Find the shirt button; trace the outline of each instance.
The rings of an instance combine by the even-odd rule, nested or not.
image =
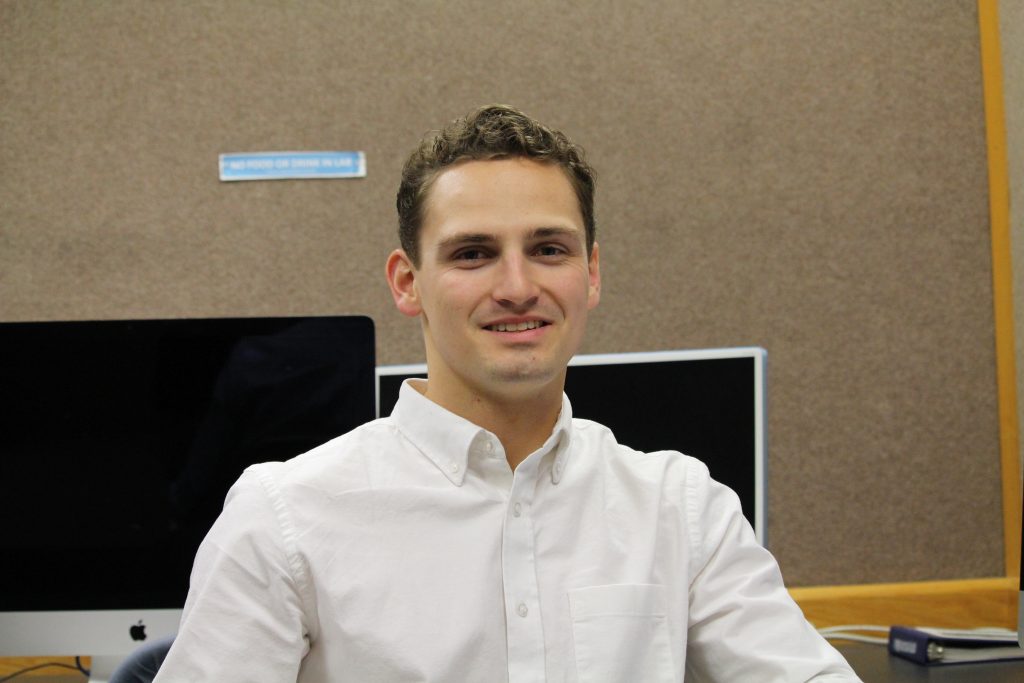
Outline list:
[[[521,514],[521,504],[517,501],[513,506],[513,515],[518,518]]]
[[[489,441],[488,440],[485,444],[485,450],[489,453],[493,452],[494,448],[493,443]]]
[[[524,603],[520,603],[517,608],[517,614],[521,617],[526,617],[528,613],[528,608]]]
[[[449,463],[449,469],[453,474],[458,472],[460,468],[458,463],[457,463],[453,461]]]

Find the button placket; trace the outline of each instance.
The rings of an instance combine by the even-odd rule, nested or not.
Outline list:
[[[540,613],[533,609],[540,603],[535,564],[534,531],[529,512],[530,502],[536,485],[537,459],[528,460],[518,466],[513,475],[506,517],[503,532],[502,568],[505,597],[509,678],[510,682],[542,680],[545,662],[543,628]]]

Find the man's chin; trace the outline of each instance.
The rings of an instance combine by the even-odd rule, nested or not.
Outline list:
[[[544,387],[555,381],[562,382],[564,378],[564,367],[555,368],[551,367],[539,367],[535,365],[509,365],[490,368],[489,377],[497,388],[504,387],[513,388],[518,390],[539,389]]]

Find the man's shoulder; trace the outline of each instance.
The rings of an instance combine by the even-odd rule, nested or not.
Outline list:
[[[270,478],[280,487],[292,485],[316,484],[338,479],[347,479],[365,472],[368,459],[382,456],[381,450],[390,442],[398,443],[401,438],[389,418],[381,418],[366,423],[344,434],[338,436],[312,449],[282,462],[268,462],[251,465],[246,471],[262,479]]]
[[[666,475],[686,476],[690,472],[706,473],[707,469],[702,461],[676,450],[643,451],[618,441],[617,437],[609,427],[597,422],[581,418],[573,418],[573,439],[574,447],[579,447],[581,452],[600,453],[601,461],[618,463],[629,470],[636,469],[649,472],[652,468],[663,470]]]

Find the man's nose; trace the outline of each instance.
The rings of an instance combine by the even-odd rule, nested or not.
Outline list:
[[[493,289],[493,298],[504,306],[520,308],[531,306],[536,303],[539,293],[539,289],[527,260],[520,256],[502,258],[501,267],[495,271],[496,280]]]

